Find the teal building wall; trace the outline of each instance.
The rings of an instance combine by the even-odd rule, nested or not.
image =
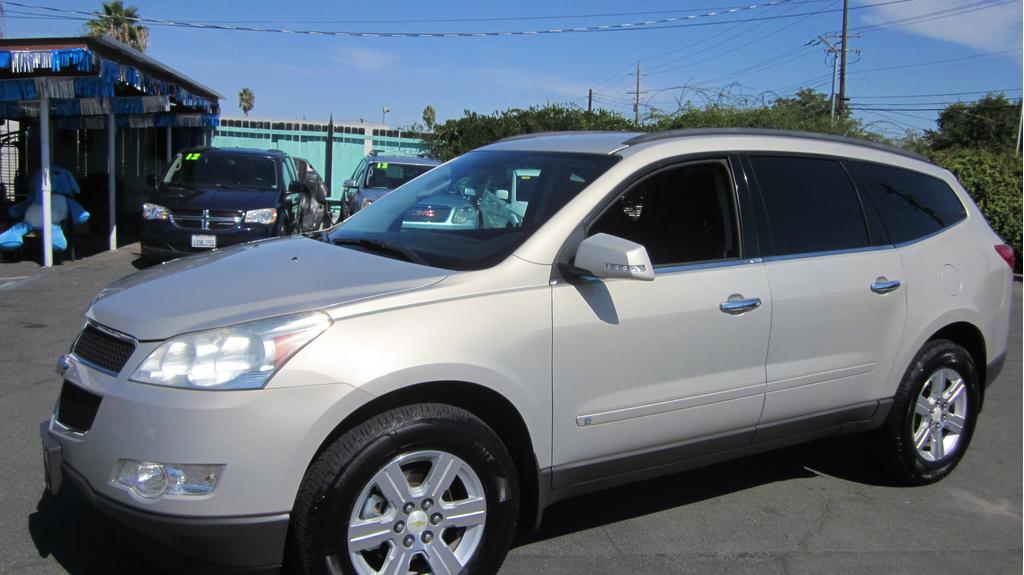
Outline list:
[[[220,124],[213,133],[212,145],[218,147],[236,147],[266,149],[279,149],[291,155],[308,160],[326,180],[325,170],[327,123],[301,120],[282,121],[232,118],[221,118]],[[427,152],[427,146],[416,134],[359,124],[337,123],[334,128],[333,141],[332,197],[339,198],[343,181],[351,177],[360,160],[373,150],[392,155],[416,156]]]

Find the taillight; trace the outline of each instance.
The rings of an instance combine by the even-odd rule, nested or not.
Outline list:
[[[1011,269],[1015,269],[1016,261],[1015,255],[1013,249],[1009,245],[1002,244],[994,246],[994,247],[998,254],[1004,259]]]

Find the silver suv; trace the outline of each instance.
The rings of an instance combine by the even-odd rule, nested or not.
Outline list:
[[[965,453],[982,406],[985,387],[1000,372],[1007,347],[1013,257],[951,174],[901,150],[851,140],[787,132],[718,130],[646,134],[568,133],[511,138],[448,162],[379,200],[317,240],[300,236],[256,242],[177,261],[124,278],[102,291],[87,311],[85,328],[59,366],[65,384],[43,436],[51,490],[69,482],[88,493],[101,509],[181,551],[217,565],[272,568],[285,560],[286,540],[295,570],[310,573],[496,572],[518,526],[535,526],[550,503],[589,491],[839,433],[875,432],[885,467],[901,482],[924,485],[948,475]],[[454,192],[485,175],[530,179],[521,220],[467,228],[406,226],[424,199]]]

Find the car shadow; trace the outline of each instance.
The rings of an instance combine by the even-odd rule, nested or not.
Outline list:
[[[896,486],[881,473],[870,437],[846,436],[797,446],[605,490],[557,502],[545,511],[542,526],[536,531],[521,530],[513,546],[520,546],[638,517],[776,482],[825,476],[876,486]],[[200,565],[120,525],[97,510],[76,489],[64,488],[56,497],[45,491],[28,520],[29,532],[41,558],[51,557],[66,571],[74,575],[124,574],[146,572],[203,575],[217,571],[211,567]]]
[[[64,488],[56,496],[44,491],[35,511],[28,516],[29,532],[41,558],[53,558],[66,572],[76,575],[107,575],[147,573],[203,573],[201,568],[167,549],[119,525],[93,507],[87,499],[74,489]]]
[[[541,527],[533,533],[522,529],[514,543],[516,547],[671,509],[776,482],[825,476],[874,486],[899,487],[884,475],[879,464],[875,446],[867,435],[849,435],[795,446],[596,492],[557,502],[545,510]]]

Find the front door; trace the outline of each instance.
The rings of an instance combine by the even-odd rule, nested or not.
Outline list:
[[[766,271],[761,261],[741,259],[736,202],[736,188],[727,161],[689,162],[657,171],[626,190],[588,229],[588,235],[606,233],[644,244],[657,271],[654,282],[588,279],[553,285],[553,424],[554,488],[636,470],[749,443],[763,406],[766,358],[772,305]]]

